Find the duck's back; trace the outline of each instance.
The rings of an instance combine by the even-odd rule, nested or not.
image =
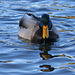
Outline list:
[[[31,40],[34,35],[39,28],[39,22],[36,18],[35,19],[33,15],[31,15],[25,14],[21,19],[19,23],[19,28],[18,35],[23,38],[30,40]]]

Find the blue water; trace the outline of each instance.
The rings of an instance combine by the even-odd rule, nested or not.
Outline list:
[[[75,75],[75,0],[0,0],[0,75]],[[24,39],[20,39],[18,36],[18,27],[20,18],[27,12],[32,13],[36,15],[36,16],[40,16],[44,13],[49,14],[53,23],[59,32],[60,37],[57,42],[52,42],[51,45],[43,45],[32,43],[29,41]]]

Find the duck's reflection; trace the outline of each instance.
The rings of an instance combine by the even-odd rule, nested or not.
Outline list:
[[[46,45],[40,45],[40,48],[39,49],[44,52],[40,53],[40,57],[44,60],[46,60],[54,57],[50,54],[47,52],[51,50],[51,46],[49,45],[50,46]],[[50,66],[52,65],[41,65],[40,68],[41,71],[46,72],[50,72],[54,70],[56,68],[52,67]]]
[[[41,56],[43,60],[49,59],[54,57],[50,54],[49,55],[47,51],[42,52],[44,53],[40,53],[40,58]]]
[[[64,54],[58,55],[52,55],[47,52],[51,50],[51,46],[49,45],[50,46],[46,45],[42,45],[42,47],[41,45],[39,49],[43,52],[40,53],[40,57],[44,60],[46,60],[56,57],[64,57],[73,58]],[[44,64],[40,66],[40,70],[44,72],[50,72],[55,70],[55,68],[53,67],[50,66],[52,65],[44,65]]]
[[[45,45],[41,45],[39,49],[44,52],[40,53],[40,57],[44,60],[48,59],[53,58],[53,56],[47,52],[51,50],[51,46]]]
[[[54,70],[56,68],[52,67],[50,66],[52,65],[41,65],[40,68],[43,68],[39,70],[41,70],[41,71],[45,72],[49,72]],[[42,69],[44,68],[46,68],[46,69]]]

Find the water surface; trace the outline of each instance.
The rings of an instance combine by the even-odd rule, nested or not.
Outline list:
[[[0,75],[51,75],[75,75],[75,0],[66,0],[68,1],[63,0],[59,1],[59,0],[24,0],[0,0]],[[32,13],[36,15],[36,16],[40,16],[44,13],[49,14],[53,23],[59,32],[60,37],[57,42],[53,42],[49,45],[44,46],[44,45],[37,44],[31,43],[31,42],[27,40],[21,39],[18,38],[18,27],[20,18],[27,12]]]

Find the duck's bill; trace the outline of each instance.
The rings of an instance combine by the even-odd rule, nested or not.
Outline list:
[[[43,39],[48,38],[49,38],[49,36],[48,25],[44,26],[46,25],[43,25]]]

